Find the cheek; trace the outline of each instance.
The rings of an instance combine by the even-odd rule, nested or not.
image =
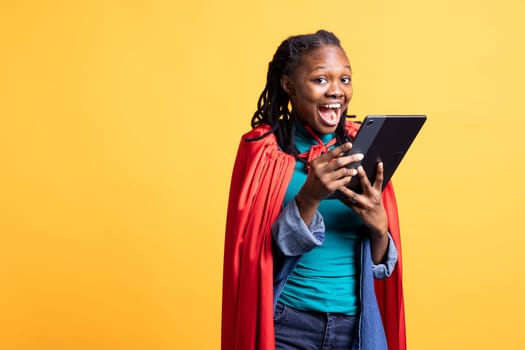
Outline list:
[[[304,107],[303,108],[312,104],[316,104],[318,99],[319,99],[319,94],[317,91],[310,89],[306,89],[302,90],[296,91],[297,93],[294,99],[294,103],[297,105],[301,105]]]
[[[345,89],[345,93],[348,100],[350,100],[352,98],[353,94],[353,88],[350,86]]]

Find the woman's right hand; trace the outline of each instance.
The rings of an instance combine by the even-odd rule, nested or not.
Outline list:
[[[345,155],[353,146],[348,142],[337,147],[318,157],[311,162],[306,181],[297,195],[295,199],[301,215],[301,217],[308,226],[316,211],[320,201],[332,194],[339,188],[348,184],[352,177],[357,175],[357,170],[345,167],[352,163],[360,161],[363,157],[361,153],[350,155]]]

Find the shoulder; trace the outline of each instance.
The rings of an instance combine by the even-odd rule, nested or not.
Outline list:
[[[256,139],[264,136],[265,137],[260,140],[268,139],[276,141],[274,134],[270,132],[272,128],[268,125],[266,124],[262,124],[258,126],[247,132],[242,136],[243,140],[248,139]],[[265,136],[263,135],[268,134]]]
[[[236,157],[235,168],[242,169],[243,174],[252,170],[256,172],[269,168],[264,166],[273,162],[278,162],[274,164],[289,165],[294,164],[295,160],[293,156],[281,151],[275,136],[271,131],[271,127],[267,126],[259,126],[247,132],[241,138]]]
[[[268,125],[260,125],[242,135],[239,147],[239,152],[246,153],[252,157],[259,152],[266,151],[279,152],[279,148],[276,137],[271,131],[271,127]]]
[[[263,124],[254,128],[243,135],[241,142],[251,148],[259,149],[260,148],[269,148],[273,150],[280,150],[275,134],[271,130],[271,126]]]

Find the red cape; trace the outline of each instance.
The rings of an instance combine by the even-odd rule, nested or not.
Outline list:
[[[295,167],[295,158],[278,150],[278,146],[273,134],[254,142],[248,142],[244,139],[259,136],[270,130],[267,126],[261,126],[244,135],[239,147],[233,170],[228,207],[224,253],[222,317],[222,350],[275,350],[273,320],[273,269],[271,228],[280,211],[284,196]],[[389,228],[399,254],[396,268],[390,278],[375,282],[376,293],[390,350],[406,350],[405,324],[402,283],[401,246],[397,208],[392,185],[388,183],[383,192],[383,201],[388,214]],[[348,122],[347,127],[350,135],[354,135],[359,127],[354,123]]]

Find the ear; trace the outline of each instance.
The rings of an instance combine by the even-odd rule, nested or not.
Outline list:
[[[281,85],[283,89],[290,97],[295,96],[295,90],[293,84],[293,83],[290,78],[286,75],[282,75],[281,78]]]

